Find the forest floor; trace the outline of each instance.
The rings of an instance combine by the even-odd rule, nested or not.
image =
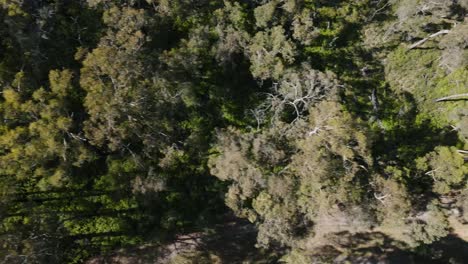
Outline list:
[[[208,259],[212,263],[227,263],[231,264],[242,263],[271,263],[272,256],[268,256],[255,247],[257,233],[253,225],[247,221],[230,216],[226,216],[223,223],[219,224],[213,229],[207,231],[197,232],[176,236],[172,242],[163,245],[157,244],[149,244],[133,248],[119,250],[105,256],[100,256],[94,257],[87,261],[86,264],[103,264],[107,263],[118,264],[140,264],[193,263],[186,261],[195,255],[204,257],[204,260]]]
[[[107,255],[94,257],[88,260],[85,264],[182,264],[201,263],[226,264],[263,263],[277,263],[278,257],[272,252],[263,252],[255,246],[257,233],[255,227],[248,221],[230,216],[226,216],[221,223],[217,224],[214,229],[190,233],[176,236],[167,244],[147,244],[143,246],[118,250]],[[408,252],[397,250],[381,255],[383,249],[375,248],[375,259],[383,259],[384,263],[400,263],[404,259],[412,263],[464,263],[468,258],[468,225],[461,222],[458,217],[452,215],[448,219],[453,230],[450,235],[431,245],[432,250],[438,255],[436,259],[416,255],[412,252]],[[200,261],[192,261],[197,258]]]
[[[458,218],[454,216],[450,216],[448,219],[451,227],[452,227],[453,231],[452,231],[454,235],[458,236],[461,239],[467,242],[468,244],[468,224],[461,223]]]

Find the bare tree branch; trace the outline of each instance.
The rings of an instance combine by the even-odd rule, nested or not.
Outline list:
[[[453,100],[468,100],[468,93],[464,93],[462,94],[457,94],[440,98],[436,99],[435,102],[439,102]]]
[[[408,49],[409,50],[413,49],[421,45],[430,39],[431,39],[440,35],[445,34],[447,34],[451,31],[449,30],[440,30],[440,31],[430,35],[427,37],[411,45]]]
[[[465,162],[466,162],[468,161],[468,157],[467,154],[468,156],[468,151],[466,150],[457,150],[458,153],[462,155]]]
[[[375,198],[383,204],[385,205],[385,198],[389,197],[390,196],[392,195],[388,194],[387,194],[379,196],[374,192],[374,194],[373,192]]]

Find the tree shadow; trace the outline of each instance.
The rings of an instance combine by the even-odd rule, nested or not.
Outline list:
[[[223,263],[272,263],[276,263],[279,251],[275,253],[276,249],[272,249],[264,250],[256,247],[257,235],[257,231],[256,227],[245,219],[240,219],[231,215],[227,215],[224,223],[216,226],[213,234],[209,236],[205,236],[202,240],[203,246],[200,248],[207,253],[217,256]]]
[[[331,244],[315,249],[311,256],[314,259],[328,260],[334,263],[415,263],[415,255],[405,250],[407,246],[405,243],[394,240],[388,236],[380,232],[369,232],[353,234],[346,231],[328,235],[328,239]]]
[[[468,242],[460,238],[457,235],[451,234],[436,242],[419,248],[419,254],[424,257],[432,259],[432,263],[447,263],[458,264],[467,263],[468,259]],[[418,262],[421,263],[429,263],[427,262]]]
[[[423,246],[413,249],[403,242],[395,240],[381,232],[371,232],[352,234],[348,232],[342,232],[331,235],[330,244],[319,248],[315,250],[312,255],[312,259],[328,260],[333,263],[383,263],[394,264],[392,263],[425,264],[454,263],[465,263],[468,258],[468,243],[454,235],[450,235],[432,244]]]
[[[175,235],[163,243],[151,243],[141,246],[128,247],[89,259],[86,263],[91,264],[118,263],[140,263],[144,264],[165,263],[227,263],[231,264],[252,263],[277,263],[277,258],[281,252],[274,252],[278,254],[272,254],[273,250],[268,251],[264,251],[255,247],[257,232],[255,226],[246,220],[238,218],[230,214],[224,216],[223,221],[216,225],[214,229],[189,233],[181,235]]]
[[[416,158],[422,156],[431,151],[437,146],[442,145],[454,145],[458,143],[458,137],[456,131],[448,127],[442,128],[432,123],[433,120],[421,118],[417,107],[417,103],[412,94],[406,92],[399,94],[395,94],[390,92],[391,94],[382,99],[382,105],[379,114],[382,118],[383,128],[378,135],[373,150],[375,156],[384,161],[397,161],[401,163],[411,162]]]

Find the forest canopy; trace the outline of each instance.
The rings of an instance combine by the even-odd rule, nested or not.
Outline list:
[[[451,263],[464,263],[466,255],[450,253],[459,249],[445,241],[457,239],[467,252],[468,227],[468,1],[464,0],[111,0],[0,0],[0,263],[83,263],[124,250],[153,245],[161,248],[185,234],[210,234],[225,242],[217,247],[233,247],[237,230],[226,226],[230,214],[248,223],[246,229],[254,231],[252,254],[238,255],[245,259],[223,259],[220,252],[194,248],[165,262],[170,263],[374,263],[382,260],[391,263],[426,263],[427,259]],[[159,263],[157,255],[143,263]]]

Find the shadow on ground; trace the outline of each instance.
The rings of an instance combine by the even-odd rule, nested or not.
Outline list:
[[[279,256],[286,252],[276,251],[263,251],[255,247],[257,233],[255,227],[247,221],[230,216],[221,224],[217,225],[215,229],[176,236],[172,242],[164,244],[153,244],[132,248],[122,249],[106,256],[100,256],[90,259],[86,264],[106,264],[110,263],[123,264],[211,264],[231,264],[256,263],[261,264],[278,263]],[[393,239],[381,232],[368,232],[353,234],[346,232],[339,232],[326,237],[330,243],[305,253],[313,263],[406,264],[459,264],[468,263],[468,242],[452,234],[432,244],[421,246],[415,249],[411,249],[404,243]]]

